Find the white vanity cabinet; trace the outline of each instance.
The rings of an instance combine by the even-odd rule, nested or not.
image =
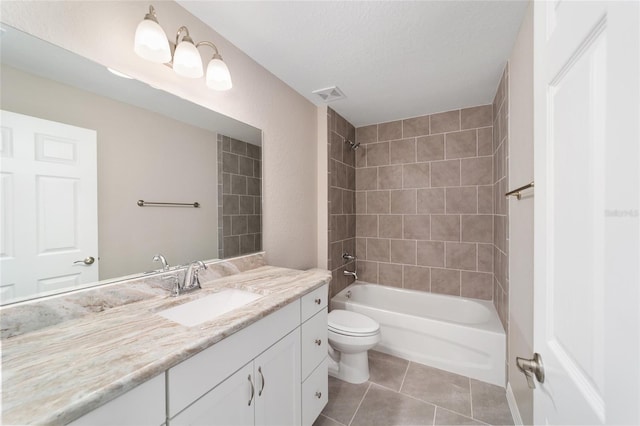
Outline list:
[[[109,426],[113,425],[132,426],[159,426],[166,420],[165,403],[165,373],[157,376],[70,423],[74,426]]]
[[[162,425],[166,426],[187,425],[275,425],[312,425],[327,402],[328,373],[327,368],[327,299],[328,285],[324,285],[217,343],[143,384],[72,423],[76,425]]]
[[[300,378],[299,374],[300,346],[299,333],[296,329],[207,393],[171,420],[169,425],[209,425],[216,426],[239,425],[298,425],[300,417]]]

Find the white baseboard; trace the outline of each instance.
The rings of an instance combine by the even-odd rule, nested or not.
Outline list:
[[[507,401],[514,421],[514,425],[519,425],[517,426],[523,425],[523,423],[516,401],[513,391],[511,387],[510,383],[507,384],[506,395]]]

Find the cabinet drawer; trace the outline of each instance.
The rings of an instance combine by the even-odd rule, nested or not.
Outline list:
[[[321,363],[302,384],[302,426],[311,425],[317,418],[328,401],[328,380],[327,357]]]
[[[302,368],[302,378],[305,379],[318,365],[327,355],[327,309],[325,307],[302,325],[301,330]]]
[[[304,322],[316,313],[327,306],[328,289],[328,285],[323,285],[325,286],[320,287],[308,294],[307,294],[301,298],[301,322]]]

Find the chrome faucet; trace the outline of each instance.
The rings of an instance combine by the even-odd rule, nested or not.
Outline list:
[[[356,259],[356,256],[352,255],[347,252],[345,252],[342,254],[342,258],[346,261],[351,261]]]
[[[208,269],[206,265],[203,261],[194,261],[187,266],[182,284],[176,277],[175,282],[174,290],[172,295],[177,296],[181,294],[195,290],[201,288],[199,277],[199,271]]]
[[[168,271],[170,268],[168,263],[165,257],[161,254],[157,254],[153,257],[153,261],[156,262],[161,262],[163,271]]]
[[[356,273],[354,270],[353,272],[345,270],[344,272],[343,270],[343,275],[346,276],[353,276],[356,281],[358,278]]]
[[[185,273],[182,289],[184,291],[192,290],[197,288],[201,288],[199,277],[199,271],[207,268],[203,261],[199,260],[200,261],[195,261],[189,264]]]

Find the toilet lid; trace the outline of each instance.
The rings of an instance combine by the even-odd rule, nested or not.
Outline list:
[[[332,310],[328,315],[328,328],[342,334],[361,335],[366,334],[370,334],[378,332],[380,326],[376,321],[364,315],[355,312],[343,310]]]

